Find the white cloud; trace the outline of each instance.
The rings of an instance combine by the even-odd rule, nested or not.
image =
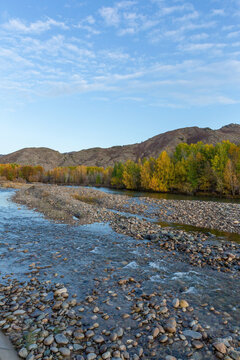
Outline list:
[[[78,25],[74,25],[74,28],[76,28],[84,30],[88,32],[89,34],[94,35],[98,35],[102,32],[94,27],[94,26],[96,22],[95,18],[91,15],[89,16],[88,16],[77,24]]]
[[[189,39],[193,41],[197,41],[204,40],[208,38],[209,38],[209,34],[205,33],[198,33],[200,34],[195,34],[190,36]]]
[[[92,97],[114,98],[115,92],[116,98],[135,102],[144,100],[144,104],[157,104],[165,107],[202,106],[215,104],[222,105],[231,105],[237,102],[234,95],[240,92],[240,65],[238,53],[240,28],[238,23],[224,26],[220,14],[220,9],[209,10],[208,13],[197,12],[192,5],[180,0],[173,0],[171,6],[166,6],[167,1],[158,1],[159,8],[151,2],[120,1],[108,6],[102,6],[76,22],[72,20],[60,22],[49,18],[31,22],[16,19],[12,19],[0,26],[1,37],[0,60],[1,93],[7,92],[20,93],[28,96],[56,96],[91,92]],[[63,31],[43,33],[54,28]],[[117,37],[129,35],[127,40]],[[101,34],[97,40],[94,35]],[[229,16],[230,11],[224,15]],[[65,24],[71,24],[70,28]]]
[[[107,7],[102,7],[99,11],[100,14],[104,20],[106,24],[106,25],[111,26],[118,26],[120,22],[120,16],[117,8]]]
[[[167,7],[162,7],[160,10],[161,14],[164,15],[168,15],[172,14],[176,12],[182,12],[188,10],[192,10],[193,8],[194,7],[190,4],[182,4],[184,5],[179,5]]]
[[[176,18],[175,21],[188,22],[186,21],[197,19],[199,17],[199,13],[196,11],[195,11],[178,18]]]
[[[48,18],[47,20],[43,21],[40,20],[29,24],[30,25],[27,25],[22,21],[19,19],[13,18],[15,19],[10,19],[8,22],[3,24],[2,28],[6,30],[21,33],[41,33],[49,30],[53,27],[58,27],[66,30],[68,27],[64,22],[60,22],[53,20],[55,19]]]
[[[225,14],[225,10],[223,9],[213,9],[212,11],[212,15],[215,16],[224,16]]]
[[[230,38],[240,37],[240,30],[238,31],[231,32],[227,34],[227,37]]]
[[[136,1],[129,1],[125,0],[127,1],[121,1],[116,4],[116,7],[120,9],[125,9],[131,7],[137,3]]]
[[[102,55],[111,60],[116,61],[126,61],[130,59],[130,55],[121,51],[112,51],[108,50],[110,51],[104,51],[103,50]]]
[[[125,28],[118,31],[118,34],[121,36],[129,34],[132,35],[136,33],[137,31],[137,29],[133,27],[128,27],[130,28]]]
[[[220,44],[212,43],[194,43],[190,44],[182,45],[179,47],[183,50],[188,51],[205,51],[211,49],[217,49],[222,48],[226,46],[226,44],[218,43]]]

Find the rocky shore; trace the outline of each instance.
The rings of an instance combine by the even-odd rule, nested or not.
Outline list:
[[[104,270],[96,269],[97,274],[94,278],[94,284],[86,283],[88,293],[83,297],[68,288],[67,280],[60,284],[48,267],[36,263],[42,256],[38,249],[43,246],[40,239],[36,249],[30,243],[29,250],[21,250],[28,258],[27,282],[14,279],[14,274],[2,276],[0,288],[0,327],[11,340],[18,352],[20,358],[30,360],[40,359],[45,360],[64,359],[87,360],[155,359],[164,360],[212,360],[216,359],[233,360],[240,360],[240,328],[236,320],[240,315],[239,307],[229,306],[229,311],[221,310],[221,293],[219,293],[219,310],[214,304],[214,299],[207,302],[200,298],[197,302],[186,289],[181,281],[177,282],[176,292],[172,290],[167,283],[151,282],[149,277],[127,258],[122,257],[122,264],[113,265],[106,253],[106,264]],[[93,189],[79,188],[66,188],[49,185],[35,185],[15,192],[14,201],[42,213],[48,218],[58,223],[74,225],[92,224],[96,222],[108,223],[116,233],[134,239],[133,249],[143,251],[142,261],[149,264],[151,254],[165,262],[187,264],[187,267],[208,275],[210,280],[216,273],[216,281],[229,280],[239,282],[240,258],[240,244],[220,240],[211,234],[191,233],[170,228],[162,228],[158,223],[159,219],[170,221],[179,214],[184,221],[194,222],[199,212],[199,219],[205,219],[201,226],[214,227],[240,233],[238,222],[240,207],[234,204],[212,204],[208,202],[177,202],[144,198],[138,199],[120,195],[107,194]],[[59,244],[59,252],[51,248],[49,243],[49,253],[53,253],[52,264],[59,259],[63,268],[69,266],[68,277],[74,257],[83,256],[72,252],[70,260],[66,250]],[[17,244],[1,243],[0,248],[8,249],[7,256],[19,250]],[[229,304],[233,303],[229,286]],[[80,276],[87,276],[87,271],[80,271]],[[95,272],[93,263],[88,272]],[[155,262],[150,264],[153,269],[158,266]],[[0,259],[3,260],[5,255],[0,251]],[[65,243],[65,249],[74,245]],[[215,211],[213,216],[207,215],[210,211]],[[156,277],[161,275],[161,271],[156,271]],[[118,245],[117,235],[113,244]],[[90,250],[94,255],[95,248]]]
[[[179,223],[240,234],[240,204],[236,203],[228,203],[205,201],[174,200],[156,199],[147,197],[135,198],[124,195],[120,195],[108,193],[89,188],[81,187],[65,187],[50,185],[37,185],[25,187],[15,195],[15,201],[22,203],[43,213],[48,217],[54,220],[67,221],[72,222],[72,216],[77,217],[81,223],[91,223],[97,221],[104,221],[107,216],[111,216],[108,210],[113,210],[139,216],[157,221],[165,221],[171,223]]]
[[[211,210],[215,211],[214,224],[227,230],[240,231],[239,223],[236,219],[240,219],[240,204],[222,204],[196,201],[196,205],[188,201],[170,201],[170,205],[167,201],[143,198],[139,199],[131,198],[127,196],[107,194],[93,189],[85,188],[69,188],[54,186],[41,186],[37,185],[17,192],[13,200],[39,211],[52,220],[74,224],[87,224],[97,222],[109,222],[114,231],[134,238],[151,240],[159,247],[177,256],[180,253],[184,255],[184,260],[195,266],[202,267],[209,266],[220,271],[240,271],[240,244],[227,241],[216,241],[216,237],[212,234],[190,233],[180,230],[175,230],[171,228],[163,229],[157,222],[164,211],[168,218],[176,216],[176,212],[187,214],[185,208],[189,207],[190,217],[196,219],[198,214],[205,214],[206,218],[212,218]],[[168,210],[174,207],[172,214]]]
[[[228,337],[217,337],[218,330],[208,326],[204,328],[198,318],[198,309],[193,308],[184,298],[174,298],[172,294],[168,294],[161,290],[148,293],[140,293],[141,283],[132,278],[119,279],[112,290],[104,289],[100,284],[108,279],[96,279],[95,287],[83,301],[78,301],[75,295],[70,296],[66,287],[62,284],[52,284],[50,280],[41,283],[36,277],[30,279],[28,283],[22,283],[8,278],[6,284],[0,286],[1,295],[0,326],[16,347],[20,358],[29,360],[42,359],[46,360],[59,359],[91,360],[151,359],[173,360],[196,359],[213,359],[238,360],[240,356],[239,346],[240,340],[240,333],[239,329],[232,330]],[[219,318],[228,327],[229,315],[220,313],[208,304],[201,304],[205,312]]]

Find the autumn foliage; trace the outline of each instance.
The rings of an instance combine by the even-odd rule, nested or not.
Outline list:
[[[185,143],[179,144],[171,156],[164,150],[157,159],[152,158],[140,160],[136,162],[129,160],[125,163],[117,163],[112,167],[107,168],[91,166],[59,167],[49,171],[45,171],[41,166],[23,166],[12,164],[0,165],[0,177],[13,181],[23,179],[28,182],[41,182],[68,185],[82,185],[103,186],[128,189],[161,192],[199,193],[197,192],[212,193],[223,195],[240,195],[240,147],[227,141],[214,145],[206,145],[201,142],[189,145]]]

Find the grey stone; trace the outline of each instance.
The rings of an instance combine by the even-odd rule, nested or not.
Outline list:
[[[58,344],[62,345],[61,344],[65,345],[68,344],[69,341],[68,340],[64,334],[58,334],[55,336],[55,340]]]
[[[198,332],[191,330],[185,330],[184,332],[183,330],[183,335],[187,337],[189,337],[195,340],[201,340],[202,338],[202,334]]]

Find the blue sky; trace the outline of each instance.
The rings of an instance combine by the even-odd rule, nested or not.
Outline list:
[[[103,0],[7,0],[0,3],[0,153],[6,153],[30,146],[47,146],[63,152],[98,146],[104,147],[139,142],[159,133],[181,127],[194,126],[218,128],[230,122],[240,123],[240,0],[210,0],[206,1],[164,0],[122,0],[117,1]]]

